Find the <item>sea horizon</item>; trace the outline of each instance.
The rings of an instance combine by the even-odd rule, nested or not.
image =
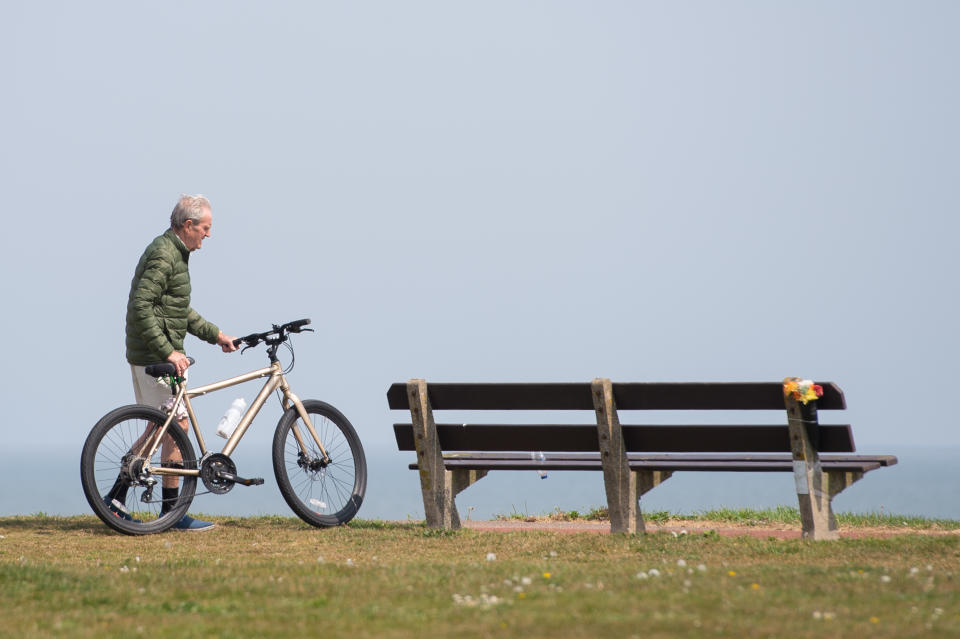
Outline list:
[[[841,513],[893,515],[960,520],[960,474],[955,469],[960,446],[939,447],[903,445],[861,451],[867,454],[894,454],[899,464],[870,472],[834,499],[834,512]],[[458,495],[457,504],[461,519],[487,520],[510,515],[538,516],[558,511],[584,513],[606,505],[601,472],[551,471],[543,479],[534,471],[495,471]],[[693,514],[719,509],[761,509],[798,505],[792,473],[724,473],[680,472],[640,498],[641,511]],[[0,516],[43,514],[65,516],[91,513],[79,483],[79,451],[61,449],[42,453],[45,472],[38,475],[35,456],[24,450],[9,449],[0,454],[0,481],[7,489],[0,500]],[[367,450],[368,484],[365,500],[357,516],[364,519],[389,520],[422,520],[424,516],[418,474],[407,467],[414,459],[413,455],[377,446]],[[197,495],[190,512],[232,516],[293,515],[277,489],[268,453],[246,459],[237,456],[238,471],[245,476],[263,476],[265,485],[252,487],[238,486],[225,495]]]

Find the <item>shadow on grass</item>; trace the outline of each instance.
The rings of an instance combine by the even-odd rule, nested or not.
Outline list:
[[[7,517],[0,517],[0,529],[26,531],[41,535],[53,535],[68,532],[80,532],[98,535],[113,535],[117,534],[103,524],[100,520],[93,516],[71,516],[67,517],[55,516],[40,513],[36,514]]]
[[[81,533],[106,536],[121,535],[102,523],[93,515],[59,516],[37,513],[30,515],[23,515],[0,517],[0,530],[30,532],[39,535],[54,535],[66,533]],[[322,530],[306,523],[298,518],[273,515],[236,517],[195,513],[195,517],[212,521],[225,528],[238,530],[251,529],[276,528],[300,530]],[[328,530],[340,529],[400,531],[422,531],[426,529],[423,521],[403,522],[395,522],[375,520],[355,519],[342,526],[334,527]]]

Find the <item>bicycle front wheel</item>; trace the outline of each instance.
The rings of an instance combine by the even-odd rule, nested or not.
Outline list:
[[[273,445],[273,462],[275,474],[281,493],[292,510],[307,523],[319,527],[330,527],[347,523],[355,516],[364,498],[367,477],[365,456],[358,436],[347,418],[331,405],[315,400],[307,400],[302,402],[330,460],[325,461],[321,450],[302,421],[295,407],[289,408],[280,419],[275,434]],[[294,427],[306,448],[302,450],[295,434]]]
[[[131,405],[116,409],[106,415],[93,427],[83,447],[80,466],[82,487],[88,502],[96,515],[109,527],[124,534],[137,535],[161,532],[179,521],[186,512],[195,494],[197,476],[164,477],[144,470],[145,466],[196,469],[197,464],[193,449],[187,436],[175,421],[171,424],[162,444],[149,461],[136,454],[168,417],[162,411],[143,405]],[[173,487],[179,485],[176,495],[164,509],[163,482]]]

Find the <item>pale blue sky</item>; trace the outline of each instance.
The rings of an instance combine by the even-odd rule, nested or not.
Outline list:
[[[204,193],[214,202],[213,236],[191,260],[195,308],[229,333],[242,334],[308,315],[319,332],[298,338],[298,363],[290,381],[301,396],[325,398],[348,414],[370,449],[393,446],[385,390],[393,381],[587,381],[599,375],[622,381],[766,381],[795,375],[835,381],[845,390],[859,448],[894,454],[900,445],[960,445],[955,414],[958,229],[960,4],[952,2],[243,2],[16,2],[0,7],[1,183],[6,199],[2,259],[6,366],[1,374],[6,450],[31,451],[56,437],[77,448],[100,414],[133,398],[122,344],[129,277],[144,246],[164,229],[179,192]],[[227,356],[195,340],[188,343],[198,384],[260,366],[262,353]],[[233,398],[223,394],[209,400],[208,430]],[[275,413],[251,437],[268,443]]]

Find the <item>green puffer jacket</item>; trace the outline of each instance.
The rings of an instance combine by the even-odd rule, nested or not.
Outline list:
[[[141,366],[163,361],[174,351],[183,352],[183,342],[187,332],[215,345],[220,332],[217,326],[205,320],[190,307],[191,284],[188,269],[189,250],[171,229],[153,240],[145,250],[138,264],[131,284],[126,317],[126,357],[129,363]]]

